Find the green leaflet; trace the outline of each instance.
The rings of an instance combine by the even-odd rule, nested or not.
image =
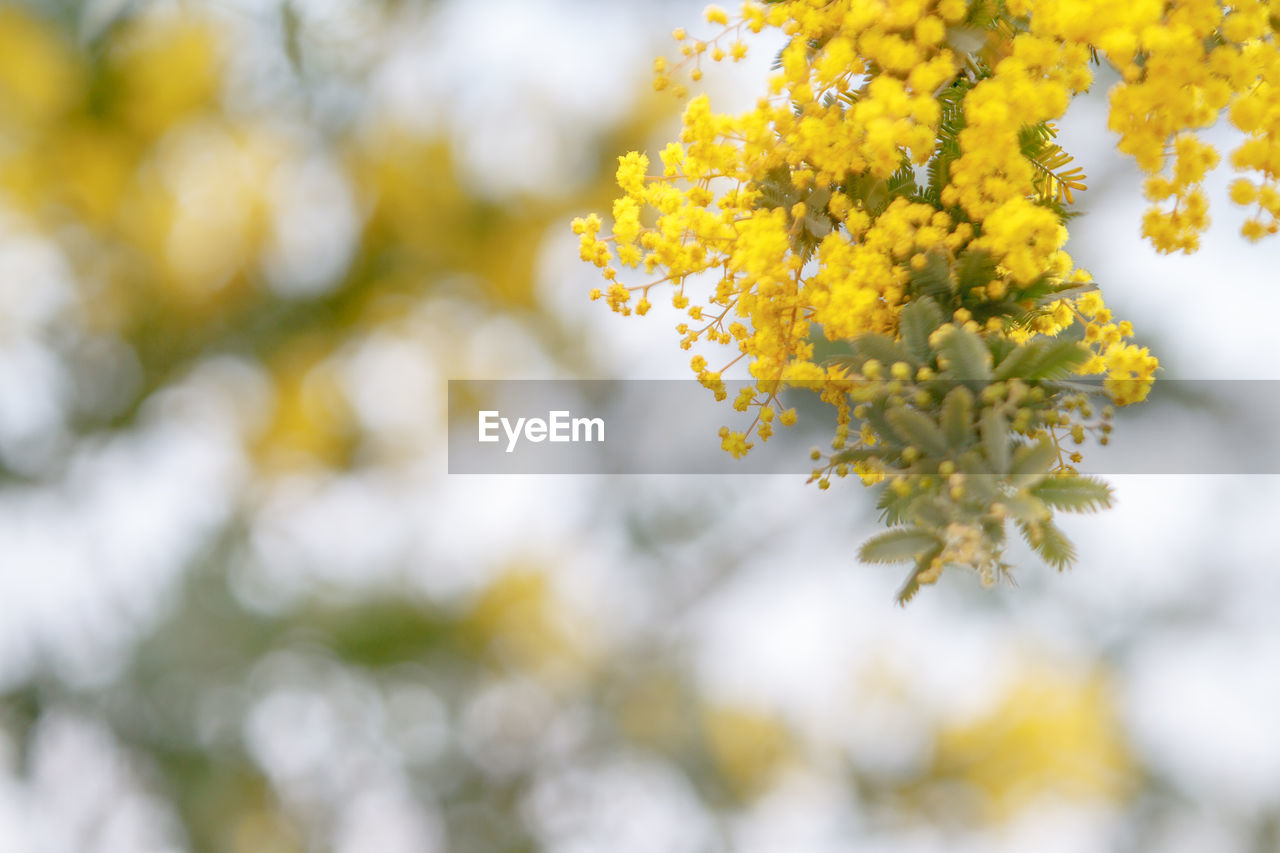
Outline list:
[[[1050,511],[1043,501],[1035,497],[1023,493],[1005,497],[1002,502],[1011,516],[1020,522],[1031,524],[1048,521],[1051,515]]]
[[[985,288],[988,282],[996,277],[996,262],[988,252],[980,250],[968,250],[958,260],[956,266],[956,280],[961,293],[967,293],[978,288]]]
[[[1013,378],[1029,378],[1028,371],[1036,362],[1042,354],[1046,341],[1037,339],[1014,347],[998,363],[992,373],[993,379],[998,380]]]
[[[859,381],[856,416],[879,439],[874,445],[852,447],[831,455],[831,464],[867,462],[889,478],[877,497],[882,520],[890,529],[866,542],[858,553],[863,561],[875,563],[915,562],[898,596],[904,604],[919,591],[921,573],[929,571],[936,558],[973,560],[985,578],[1008,573],[1000,555],[1006,541],[1006,527],[1013,522],[1043,561],[1062,570],[1076,558],[1072,544],[1052,521],[1055,510],[1088,511],[1109,505],[1112,496],[1106,484],[1088,477],[1054,475],[1062,460],[1060,449],[1043,431],[1058,424],[1064,395],[1086,396],[1094,387],[1069,380],[1075,368],[1090,356],[1087,349],[1075,339],[1038,337],[1020,344],[1000,335],[988,339],[957,324],[944,326],[953,307],[964,299],[965,285],[975,287],[994,270],[986,253],[968,252],[953,264],[946,253],[934,249],[923,267],[913,272],[912,289],[916,294],[899,315],[898,337],[868,333],[849,341],[852,352],[839,358],[855,377],[867,375],[867,361],[878,361],[884,380]],[[948,551],[952,531],[979,531],[982,545],[955,545],[960,550]],[[908,364],[912,373],[890,378],[895,363]],[[919,294],[936,291],[939,297]]]
[[[945,304],[950,302],[955,290],[955,282],[952,276],[950,263],[945,253],[932,249],[926,256],[925,266],[920,269],[911,269],[909,280],[912,292],[920,299],[937,299]]]
[[[931,563],[942,553],[942,546],[939,545],[919,555],[916,560],[916,566],[896,595],[896,599],[899,605],[903,606],[909,602],[919,590],[920,586],[919,578],[921,574],[929,569]]]
[[[870,448],[858,447],[856,448],[847,448],[835,454],[832,458],[833,464],[846,464],[866,461],[872,459],[876,459],[882,456],[882,451],[875,448]]]
[[[1057,509],[1075,512],[1090,512],[1110,507],[1112,502],[1112,492],[1110,486],[1095,478],[1079,475],[1049,477],[1032,488],[1031,492],[1046,504]]]
[[[890,530],[873,537],[863,544],[859,551],[859,557],[863,562],[878,563],[908,562],[932,548],[941,548],[941,543],[933,533],[918,527],[907,527]]]
[[[1019,522],[1018,526],[1025,540],[1045,561],[1061,571],[1074,563],[1077,555],[1073,545],[1056,525],[1050,520],[1036,523]]]
[[[902,344],[911,352],[917,362],[926,363],[932,360],[932,349],[929,344],[929,337],[942,323],[943,319],[941,310],[933,299],[925,297],[912,302],[901,311],[899,322],[899,331]]]
[[[938,353],[948,361],[943,376],[955,379],[987,381],[991,378],[991,356],[985,344],[979,336],[962,328],[954,328],[940,343]]]
[[[1080,343],[1068,340],[1044,341],[1037,353],[1036,357],[1027,367],[1023,378],[1035,380],[1049,380],[1062,378],[1072,373],[1073,369],[1087,361],[1090,355],[1088,350]]]
[[[932,419],[920,412],[904,408],[894,408],[887,413],[886,418],[896,434],[904,444],[914,447],[933,457],[944,457],[948,450],[948,441],[942,431]]]
[[[1032,444],[1020,445],[1014,450],[1009,470],[1014,486],[1018,488],[1027,488],[1045,477],[1052,466],[1058,459],[1058,450],[1050,441],[1043,440]]]
[[[886,368],[899,361],[908,363],[914,368],[919,362],[906,346],[892,340],[884,335],[868,333],[859,336],[854,342],[854,347],[864,359],[876,359]]]
[[[964,449],[973,442],[974,394],[964,385],[957,385],[948,392],[942,404],[942,427],[948,443],[953,450],[959,451]]]
[[[983,411],[981,426],[982,445],[988,462],[995,473],[1003,474],[1008,472],[1010,464],[1010,437],[1008,419],[997,409],[989,408]]]

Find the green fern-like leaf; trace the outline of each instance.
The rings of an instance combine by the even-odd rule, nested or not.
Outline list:
[[[1063,378],[1071,374],[1073,369],[1087,361],[1091,354],[1081,343],[1067,339],[1037,339],[1018,346],[999,362],[992,374],[994,379],[1053,380]]]
[[[909,280],[911,292],[921,298],[931,298],[945,304],[950,302],[955,292],[955,282],[952,277],[950,261],[942,251],[932,250],[925,257],[925,265],[919,269],[910,269]]]
[[[943,431],[951,448],[957,451],[963,450],[971,444],[973,439],[974,395],[966,386],[958,385],[949,391],[943,401],[941,422]]]
[[[859,559],[865,562],[878,563],[909,562],[930,549],[940,547],[941,543],[933,533],[915,526],[886,531],[873,537],[863,544],[859,551]]]
[[[915,172],[909,160],[904,158],[902,164],[887,180],[886,187],[890,199],[900,197],[910,197],[916,194],[918,189],[915,179]]]
[[[1047,476],[1051,468],[1058,460],[1058,449],[1049,441],[1043,440],[1030,444],[1019,445],[1012,454],[1009,470],[1013,485],[1020,489],[1029,487],[1039,482]]]
[[[969,250],[959,257],[956,264],[956,275],[957,287],[962,294],[966,294],[978,288],[986,288],[987,284],[996,276],[996,269],[997,263],[990,253],[983,250]]]
[[[888,412],[887,419],[897,435],[901,438],[903,443],[914,447],[933,457],[941,457],[947,455],[948,445],[947,438],[937,424],[928,416],[915,410],[903,408],[896,408]]]
[[[1061,571],[1075,562],[1077,554],[1074,546],[1061,530],[1051,521],[1043,521],[1035,523],[1027,523],[1019,522],[1018,526],[1025,540],[1047,563]]]
[[[975,85],[975,81],[965,76],[959,76],[936,95],[940,106],[940,121],[934,153],[926,169],[927,183],[921,194],[921,200],[941,207],[941,192],[950,182],[950,165],[962,154],[958,136],[966,124],[963,109],[963,101],[966,94]]]
[[[1021,152],[1036,171],[1034,184],[1043,201],[1064,204],[1074,204],[1074,192],[1086,189],[1086,176],[1080,167],[1066,168],[1075,159],[1056,143],[1056,128],[1049,122],[1024,127],[1019,136]]]
[[[886,526],[893,527],[912,522],[915,517],[915,506],[918,496],[907,495],[903,496],[890,489],[882,488],[877,499],[877,508],[881,510],[880,519]]]
[[[941,341],[938,349],[940,354],[948,361],[944,373],[947,378],[985,381],[991,379],[991,355],[981,338],[977,335],[962,328],[956,328]]]
[[[1098,479],[1081,475],[1057,476],[1047,478],[1031,489],[1031,493],[1048,505],[1057,509],[1074,512],[1091,512],[1110,507],[1112,502],[1112,491],[1109,485]]]
[[[902,344],[907,348],[917,361],[922,363],[931,361],[932,348],[929,344],[929,336],[941,325],[943,318],[941,310],[932,298],[922,297],[911,302],[901,311],[899,319],[899,332]]]
[[[899,605],[905,605],[916,595],[920,587],[919,576],[929,569],[933,560],[941,554],[943,546],[939,545],[918,556],[916,560],[916,566],[896,595],[896,599]]]
[[[1082,364],[1090,358],[1090,352],[1082,343],[1069,340],[1055,340],[1045,344],[1040,350],[1034,360],[1027,367],[1023,378],[1035,380],[1052,380],[1066,377],[1072,373],[1074,368]]]
[[[1041,339],[1029,341],[1016,346],[997,362],[992,375],[996,381],[1014,378],[1027,378],[1027,372],[1030,366],[1034,365],[1046,346],[1046,341]]]
[[[884,451],[874,448],[858,447],[843,449],[831,457],[832,464],[847,464],[859,462],[864,462],[882,457]]]
[[[884,335],[873,333],[864,333],[856,338],[853,343],[854,349],[865,359],[876,359],[887,368],[900,360],[914,367],[918,365],[918,361],[908,347]]]
[[[798,199],[798,193],[792,182],[790,169],[784,165],[771,169],[755,188],[759,191],[755,204],[757,208],[780,208],[789,209]]]
[[[1020,522],[1035,524],[1047,521],[1051,514],[1044,502],[1029,494],[1023,493],[1006,496],[1001,502],[1011,517]]]
[[[1008,420],[998,409],[988,408],[982,413],[980,427],[983,450],[992,469],[997,473],[1004,474],[1010,469],[1010,437]]]

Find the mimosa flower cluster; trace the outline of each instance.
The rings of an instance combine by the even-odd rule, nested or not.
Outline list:
[[[685,349],[709,342],[730,348],[724,364],[713,367],[702,354],[690,362],[699,380],[723,398],[723,371],[744,359],[756,386],[733,401],[739,410],[760,409],[748,430],[722,432],[723,448],[739,456],[795,413],[780,407],[779,394],[788,384],[812,386],[839,411],[838,451],[850,440],[870,448],[877,436],[849,405],[851,388],[871,379],[855,342],[869,334],[902,342],[902,310],[926,298],[943,313],[938,322],[964,331],[988,349],[986,361],[1049,339],[1073,342],[1080,356],[1064,357],[1073,375],[1103,377],[1112,402],[1125,405],[1145,398],[1159,363],[1107,309],[1091,277],[1063,249],[1075,194],[1085,189],[1084,173],[1056,142],[1056,126],[1073,98],[1091,87],[1096,66],[1108,62],[1121,76],[1111,93],[1110,128],[1148,176],[1144,192],[1154,204],[1143,219],[1143,233],[1159,251],[1194,251],[1209,219],[1202,182],[1220,155],[1195,135],[1225,112],[1245,136],[1229,160],[1244,176],[1232,183],[1231,198],[1253,211],[1243,231],[1253,241],[1275,232],[1280,218],[1280,56],[1276,41],[1280,0],[1223,6],[1204,0],[1120,4],[1086,0],[791,0],[766,4],[745,2],[735,17],[713,5],[704,16],[719,32],[703,41],[676,30],[680,60],[657,59],[655,86],[685,97],[707,62],[742,59],[750,35],[774,27],[786,36],[765,96],[741,116],[717,114],[704,94],[687,102],[680,137],[651,158],[637,151],[620,157],[610,235],[597,215],[574,220],[583,259],[601,268],[606,284],[591,294],[622,314],[645,314],[661,293],[689,317],[676,328]],[[853,468],[867,479],[881,479],[916,462],[867,457]],[[915,367],[899,361],[897,380],[939,368],[938,354],[920,352]]]

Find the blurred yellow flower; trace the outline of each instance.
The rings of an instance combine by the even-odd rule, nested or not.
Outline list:
[[[464,633],[482,646],[500,666],[528,670],[550,681],[575,678],[583,674],[588,652],[568,631],[562,602],[558,598],[546,574],[537,570],[513,568],[500,575],[483,590],[464,619]]]
[[[1036,670],[1015,683],[988,712],[971,721],[944,727],[939,734],[934,774],[939,778],[964,780],[980,794],[985,818],[994,822],[1008,818],[1043,795],[1055,795],[1069,799],[1115,801],[1124,798],[1135,783],[1135,769],[1116,717],[1115,703],[1105,679],[1097,675],[1081,678]]]
[[[84,68],[67,44],[49,27],[16,6],[0,6],[0,124],[43,125],[69,112],[84,95]]]
[[[780,720],[773,716],[745,708],[725,705],[711,707],[704,712],[703,722],[709,750],[719,774],[736,797],[749,799],[763,793],[773,782],[789,760],[796,757],[792,736]]]
[[[119,101],[123,115],[130,126],[143,136],[153,138],[187,118],[214,105],[221,85],[220,36],[211,23],[189,14],[154,13],[137,19],[116,46],[112,58],[119,85]]]
[[[268,471],[283,472],[311,466],[341,467],[348,463],[354,447],[355,425],[350,406],[342,390],[335,363],[323,341],[302,339],[294,342],[276,359],[271,371],[275,394],[272,416],[266,431],[255,440],[254,451],[259,463]]]

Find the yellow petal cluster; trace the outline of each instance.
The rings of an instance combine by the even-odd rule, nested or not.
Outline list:
[[[1275,20],[1280,19],[1280,3],[1249,0],[1224,5],[1212,0],[1142,1],[1116,4],[1098,0],[1036,0],[1023,3],[1031,32],[1067,44],[1091,46],[1122,74],[1122,81],[1111,90],[1109,128],[1120,135],[1118,149],[1131,156],[1150,177],[1146,187],[1147,198],[1154,203],[1143,221],[1143,233],[1161,252],[1194,252],[1208,223],[1207,203],[1200,185],[1207,171],[1219,164],[1218,152],[1195,137],[1195,131],[1214,125],[1224,110],[1245,138],[1229,157],[1234,170],[1254,174],[1254,193],[1233,193],[1234,201],[1254,209],[1242,232],[1252,240],[1276,232],[1280,201],[1280,52],[1277,48]]]
[[[712,6],[704,18],[719,31],[704,41],[677,30],[681,59],[657,61],[655,87],[686,94],[681,75],[700,80],[704,59],[742,58],[749,35],[771,27],[787,36],[766,96],[742,115],[717,114],[704,94],[687,103],[680,139],[660,151],[660,169],[638,151],[620,157],[612,235],[602,236],[599,217],[575,219],[583,259],[601,268],[608,287],[592,293],[623,314],[647,312],[652,288],[668,289],[674,306],[690,317],[676,327],[686,350],[704,342],[729,346],[732,354],[718,371],[695,358],[695,374],[713,390],[727,368],[744,359],[759,394],[738,404],[772,410],[780,383],[813,382],[841,411],[841,429],[849,429],[842,370],[814,361],[818,335],[837,341],[870,331],[894,334],[912,276],[938,256],[951,264],[964,252],[984,252],[996,265],[981,298],[1008,305],[1033,286],[1093,283],[1065,252],[1067,211],[1085,176],[1053,142],[1054,122],[1093,81],[1092,65],[1107,61],[1122,75],[1111,94],[1110,129],[1149,177],[1143,232],[1160,251],[1193,251],[1209,219],[1202,181],[1221,158],[1195,134],[1225,112],[1246,137],[1230,157],[1232,167],[1249,174],[1232,185],[1231,198],[1255,210],[1243,233],[1254,240],[1276,231],[1280,208],[1280,63],[1274,22],[1280,18],[1280,0],[1222,6],[1209,0],[1142,0],[1123,4],[1098,0],[832,0],[787,0],[766,4],[748,1],[735,16]],[[1031,316],[989,316],[982,332],[1019,340],[1073,329],[1095,353],[1083,371],[1105,376],[1118,403],[1144,398],[1159,363],[1131,340],[1130,324],[1113,322],[1095,291],[1065,297]],[[724,434],[725,448],[737,456],[748,448],[750,431]],[[623,268],[645,273],[641,283],[623,283]],[[771,419],[758,417],[755,427],[767,438]],[[979,325],[962,308],[955,323]]]

